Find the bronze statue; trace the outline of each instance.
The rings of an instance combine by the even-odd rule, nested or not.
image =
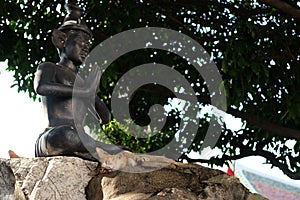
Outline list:
[[[36,142],[35,153],[37,157],[45,156],[66,155],[77,156],[91,160],[96,160],[87,149],[94,149],[94,153],[97,147],[111,153],[118,153],[123,149],[119,146],[110,144],[106,144],[96,141],[86,134],[85,139],[84,146],[78,134],[77,128],[81,126],[80,124],[75,126],[73,113],[72,102],[73,89],[75,79],[78,74],[79,67],[84,61],[88,54],[90,41],[92,37],[92,33],[87,26],[84,21],[80,19],[82,11],[79,7],[72,5],[67,5],[68,13],[63,23],[59,28],[54,30],[52,36],[52,42],[59,52],[60,60],[58,63],[45,62],[40,65],[37,70],[34,83],[36,92],[41,95],[49,122],[48,128],[40,135]],[[94,107],[101,119],[103,123],[109,122],[110,118],[109,112],[105,105],[99,97],[95,95],[99,84],[100,75],[96,70],[86,81],[82,83],[82,87],[75,90],[77,100],[76,111],[77,117],[83,122],[87,109],[84,104],[85,98],[96,98]]]

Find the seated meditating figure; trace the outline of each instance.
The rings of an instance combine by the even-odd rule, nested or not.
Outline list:
[[[58,63],[46,62],[39,65],[35,77],[34,83],[36,92],[41,95],[47,117],[48,117],[49,125],[42,134],[38,137],[35,147],[35,153],[36,157],[47,156],[68,155],[80,157],[91,160],[96,160],[93,156],[97,147],[112,154],[120,152],[122,147],[111,144],[106,144],[95,140],[87,134],[84,134],[84,144],[79,136],[78,129],[83,130],[82,124],[75,124],[74,119],[74,113],[76,116],[76,121],[83,122],[88,109],[85,103],[88,99],[95,98],[93,108],[101,118],[102,123],[107,123],[110,119],[110,114],[104,103],[96,94],[99,85],[100,75],[97,70],[90,74],[88,78],[82,84],[80,88],[74,89],[74,83],[77,76],[78,79],[78,71],[88,54],[90,41],[92,37],[92,33],[83,20],[80,19],[82,11],[79,7],[72,5],[68,5],[68,14],[63,23],[59,28],[54,30],[52,36],[52,42],[59,52],[60,60]],[[72,106],[72,98],[76,98],[76,106]],[[92,150],[93,152],[87,151]]]

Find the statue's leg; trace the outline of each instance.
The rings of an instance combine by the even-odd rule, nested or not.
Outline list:
[[[44,133],[40,135],[36,142],[35,153],[37,157],[50,156],[67,155],[74,156],[78,156],[90,160],[96,160],[95,157],[97,157],[96,148],[97,147],[101,148],[109,153],[114,154],[122,151],[122,147],[117,146],[115,145],[102,143],[93,139],[93,138],[88,135],[84,133],[79,136],[77,130],[72,126],[57,126],[59,127],[54,127],[45,131]]]
[[[40,135],[36,142],[35,153],[37,157],[46,156],[67,155],[72,155],[73,152],[84,152],[86,153],[87,151],[82,144],[75,129],[71,126],[60,126],[46,129],[45,132]]]

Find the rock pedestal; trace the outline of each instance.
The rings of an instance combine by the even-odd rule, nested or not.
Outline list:
[[[21,200],[25,200],[25,196],[23,192],[21,190],[16,181],[15,175],[14,174],[11,168],[5,161],[1,160],[0,161],[0,199],[3,200],[9,200],[14,199]]]
[[[250,200],[259,200],[265,198],[251,193],[241,184],[237,178],[231,177],[219,170],[215,170],[192,164],[172,164],[167,167],[155,171],[144,173],[135,173],[117,172],[105,173],[99,168],[97,163],[83,160],[79,158],[71,157],[50,157],[46,158],[28,158],[0,159],[0,199],[7,199],[54,200],[81,200],[85,199],[94,200],[139,200],[143,199],[156,200],[201,200],[199,199],[214,200],[222,199],[231,200],[241,199]]]

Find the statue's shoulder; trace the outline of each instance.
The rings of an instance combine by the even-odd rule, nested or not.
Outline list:
[[[49,62],[45,62],[43,63],[38,66],[38,70],[48,69],[51,68],[55,68],[57,65],[55,63]]]

